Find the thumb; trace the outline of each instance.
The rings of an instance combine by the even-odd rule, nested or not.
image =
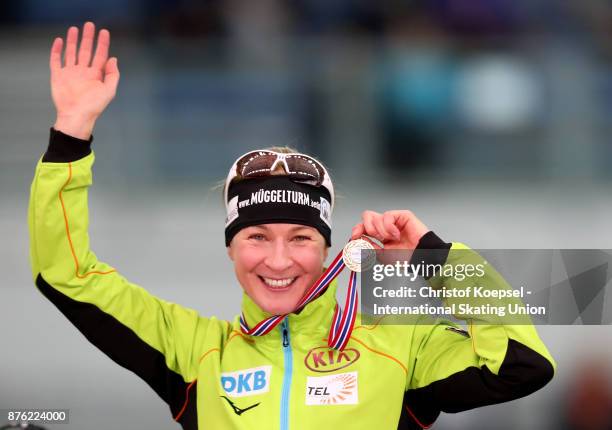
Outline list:
[[[117,58],[112,56],[106,63],[104,69],[104,85],[114,94],[118,85],[120,75],[118,67]]]

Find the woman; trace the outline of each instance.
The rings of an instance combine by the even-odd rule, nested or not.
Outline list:
[[[244,290],[241,316],[230,322],[199,316],[195,311],[155,298],[97,259],[89,249],[87,196],[94,156],[90,148],[94,123],[114,96],[120,78],[116,58],[108,58],[110,34],[101,29],[94,54],[94,25],[87,22],[77,51],[78,28],[68,29],[64,66],[61,61],[64,40],[56,38],[50,51],[51,90],[57,114],[47,151],[38,164],[32,188],[29,215],[32,270],[37,287],[92,342],[116,362],[138,374],[169,404],[173,417],[184,429],[364,428],[428,428],[441,411],[454,412],[515,399],[539,389],[553,377],[555,363],[532,326],[473,325],[469,334],[442,320],[430,325],[363,325],[348,305],[341,313],[336,305],[332,268],[340,264],[337,257],[327,270],[324,266],[331,243],[330,217],[334,202],[333,186],[325,169],[316,159],[303,155],[261,150],[241,156],[230,170],[224,195],[227,212],[225,235],[228,254],[234,265],[237,279]],[[408,210],[380,212],[366,211],[352,232],[353,240],[366,235],[379,240],[386,249],[437,249],[454,265],[448,249],[466,249],[464,245],[444,243]],[[493,270],[486,270],[484,283],[503,286],[504,280]],[[435,280],[447,288],[462,288],[451,279],[440,277]]]

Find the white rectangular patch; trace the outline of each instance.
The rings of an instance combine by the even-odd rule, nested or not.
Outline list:
[[[307,377],[305,405],[331,405],[354,404],[358,404],[358,371],[317,377]]]
[[[238,211],[238,196],[234,196],[228,203],[227,208],[227,214],[226,218],[225,227],[226,227],[235,220],[239,216]]]
[[[221,373],[221,383],[222,387],[227,394],[232,397],[240,397],[256,395],[268,392],[270,388],[270,381],[272,366],[268,365],[231,372]]]
[[[330,202],[326,199],[322,197],[320,197],[320,217],[331,229],[331,207]]]

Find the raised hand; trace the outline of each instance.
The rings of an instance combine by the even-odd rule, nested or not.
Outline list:
[[[356,239],[364,235],[369,236],[378,240],[382,243],[385,249],[415,249],[422,236],[426,234],[429,230],[410,210],[393,210],[387,211],[382,214],[374,211],[367,210],[362,213],[362,221],[354,226],[352,233],[352,239]],[[374,243],[375,248],[380,247]]]
[[[105,29],[99,31],[96,50],[92,60],[95,32],[95,25],[91,22],[86,22],[83,27],[81,42],[77,50],[79,31],[77,27],[70,27],[67,32],[63,66],[62,63],[63,39],[58,37],[54,40],[50,54],[51,88],[52,99],[56,108],[57,116],[54,128],[72,136],[83,139],[89,139],[97,119],[115,96],[120,76],[116,57],[108,58],[110,42],[110,33]]]

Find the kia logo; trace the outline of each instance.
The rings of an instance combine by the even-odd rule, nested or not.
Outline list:
[[[312,371],[321,373],[332,372],[347,367],[359,359],[360,355],[358,350],[351,348],[347,348],[342,351],[338,351],[324,346],[311,349],[306,356],[304,360],[305,366]]]

